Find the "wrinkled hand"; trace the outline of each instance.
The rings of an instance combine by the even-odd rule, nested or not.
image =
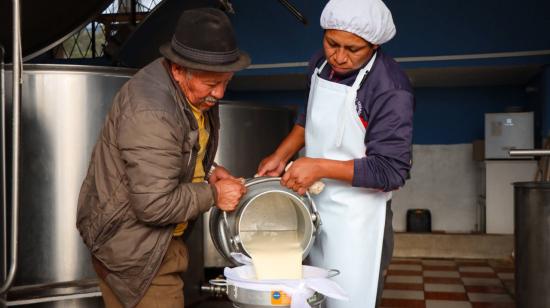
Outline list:
[[[242,197],[246,192],[246,189],[244,185],[244,181],[241,179],[229,178],[218,180],[214,185],[217,191],[217,199],[216,206],[220,209],[224,211],[234,211]]]
[[[286,163],[274,153],[273,153],[262,160],[258,168],[257,175],[260,176],[268,175],[269,176],[279,176],[283,173]]]
[[[298,194],[303,195],[307,190],[312,185],[317,181],[322,178],[320,171],[319,164],[316,159],[306,157],[295,160],[288,169],[283,176],[281,180],[281,185],[285,186],[297,192]]]
[[[208,179],[208,183],[214,184],[220,180],[225,179],[235,179],[235,177],[229,173],[229,171],[222,166],[218,165],[214,170],[212,174]]]

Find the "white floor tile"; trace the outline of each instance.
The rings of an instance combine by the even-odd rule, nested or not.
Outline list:
[[[462,280],[466,286],[502,286],[502,284],[500,280],[496,278],[477,278],[463,277]]]
[[[512,298],[507,294],[484,293],[483,293],[468,293],[468,297],[471,302],[511,302]]]
[[[423,300],[424,298],[424,293],[423,291],[403,290],[384,290],[383,293],[382,298],[395,299],[402,299],[419,300]]]
[[[423,274],[424,277],[435,277],[454,278],[459,278],[460,276],[458,272],[454,271],[424,271]]]
[[[511,280],[515,279],[515,277],[514,273],[499,273],[497,274],[500,279],[507,280]]]
[[[467,272],[486,273],[492,273],[494,272],[492,268],[491,267],[473,266],[465,266],[463,267],[459,267],[459,271],[462,272]]]
[[[437,284],[428,283],[424,284],[424,290],[428,292],[455,292],[464,293],[466,292],[464,286],[461,284]]]
[[[472,306],[469,302],[461,301],[454,301],[434,300],[428,300],[424,303],[426,303],[426,308],[471,308]]]
[[[403,264],[391,264],[389,267],[390,270],[399,270],[416,271],[422,271],[422,267],[421,265]]]
[[[399,276],[391,275],[386,277],[386,282],[391,283],[412,283],[419,284],[423,283],[423,277],[421,276]]]
[[[454,261],[448,260],[422,260],[422,264],[424,265],[437,266],[456,266],[456,264]]]

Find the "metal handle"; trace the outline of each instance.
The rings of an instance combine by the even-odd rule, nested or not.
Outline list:
[[[234,251],[233,247],[229,246],[228,243],[229,238],[230,234],[229,231],[228,226],[224,221],[220,221],[221,228],[221,232],[219,232],[220,240],[220,245],[222,246],[222,250],[226,251],[230,253]],[[231,261],[230,259],[227,260]]]
[[[10,269],[3,284],[0,288],[0,294],[5,293],[13,283],[17,267],[18,232],[19,190],[19,173],[20,117],[20,88],[22,72],[21,57],[21,53],[20,4],[19,0],[13,0],[13,68],[12,70],[13,84],[12,96],[13,100],[13,121],[12,125],[13,129],[12,136],[13,134],[12,163],[12,190],[11,188],[12,206],[11,236]],[[4,204],[4,211],[7,207],[7,204]]]
[[[229,223],[227,215],[227,212],[222,210],[223,219],[224,227],[226,231],[229,231]]]
[[[336,276],[340,274],[340,271],[336,269],[329,269],[328,272],[327,278],[331,278]]]
[[[314,201],[309,192],[306,192],[306,195],[309,200],[311,204],[313,215],[315,216],[313,220],[313,216],[312,218],[316,229],[315,231],[317,237],[318,236],[320,232],[320,227],[322,224],[321,218]]]
[[[550,150],[540,149],[514,149],[509,151],[509,155],[512,157],[523,156],[550,156]]]
[[[231,233],[230,232],[230,228],[228,216],[226,211],[222,211],[223,219],[222,226],[223,224],[223,231],[225,234],[226,239]],[[233,248],[228,250],[231,252],[239,251],[239,245],[240,240],[238,236],[238,235],[233,237],[229,237],[229,240]]]

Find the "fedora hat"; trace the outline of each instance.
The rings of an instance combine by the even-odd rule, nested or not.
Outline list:
[[[238,48],[232,26],[230,20],[224,12],[218,9],[212,8],[200,8],[183,11],[179,19],[171,41],[162,45],[159,50],[162,55],[171,61],[186,68],[217,72],[232,72],[241,70],[250,65],[250,57]]]

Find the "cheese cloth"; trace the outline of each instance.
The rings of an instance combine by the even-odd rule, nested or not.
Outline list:
[[[280,290],[291,296],[291,308],[311,308],[307,301],[316,292],[335,299],[344,300],[348,300],[346,293],[338,284],[330,279],[331,272],[328,270],[311,266],[303,265],[303,278],[299,280],[255,280],[256,276],[250,258],[239,253],[231,253],[233,258],[244,265],[232,268],[226,267],[224,270],[224,275],[228,283],[237,287],[242,288],[260,291],[267,291]]]

